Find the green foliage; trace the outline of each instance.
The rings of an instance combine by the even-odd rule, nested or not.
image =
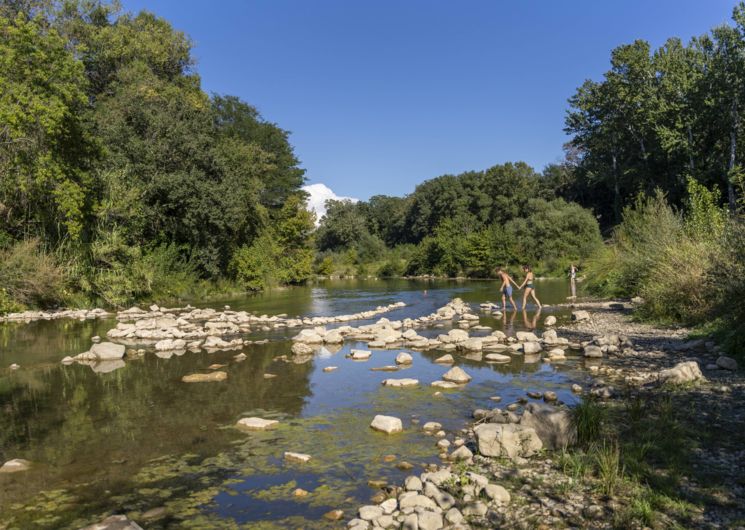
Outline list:
[[[0,283],[2,290],[0,297],[1,312],[5,312],[17,310],[24,306],[54,306],[62,303],[65,296],[65,286],[67,279],[62,267],[58,264],[54,255],[46,251],[38,239],[22,240],[9,247],[0,250]]]
[[[592,399],[584,399],[572,410],[573,416],[573,423],[577,431],[577,441],[580,446],[587,447],[597,443],[601,438],[603,430],[603,425],[607,418],[607,413],[604,407],[596,401]]]
[[[334,271],[334,259],[330,256],[325,256],[318,262],[315,268],[315,273],[321,276],[330,276]]]

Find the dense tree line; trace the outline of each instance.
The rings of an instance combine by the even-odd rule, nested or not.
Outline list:
[[[527,263],[540,264],[545,271],[557,272],[570,262],[586,258],[601,242],[598,224],[588,210],[557,197],[545,178],[524,163],[509,163],[495,166],[483,171],[471,171],[456,175],[445,175],[423,182],[407,197],[374,196],[366,202],[330,201],[317,233],[317,244],[321,252],[351,252],[359,264],[383,259],[385,272],[390,273],[490,276],[496,265]],[[409,246],[403,258],[391,260],[387,255],[387,248]]]
[[[113,5],[93,0],[59,2],[22,0],[0,3],[0,248],[9,258],[14,252],[55,253],[69,275],[64,288],[117,304],[150,294],[163,296],[155,287],[201,278],[214,279],[222,277],[251,278],[251,287],[260,287],[276,273],[284,281],[302,281],[308,277],[309,264],[297,267],[293,260],[308,264],[312,258],[310,243],[312,220],[304,208],[303,173],[288,141],[288,133],[263,119],[255,108],[235,97],[204,94],[194,67],[190,40],[166,21],[144,11],[138,14],[119,13]],[[261,238],[270,238],[277,247],[272,252],[286,256],[281,271],[272,257],[272,267],[235,258]],[[36,240],[36,245],[18,244]]]
[[[633,203],[638,193],[652,194],[656,188],[664,191],[672,204],[679,207],[685,205],[687,180],[689,176],[710,189],[719,189],[724,203],[733,211],[743,185],[743,160],[745,149],[742,132],[745,118],[742,107],[745,96],[745,5],[741,2],[733,11],[733,24],[720,26],[686,44],[677,38],[671,38],[657,50],[652,50],[648,42],[640,40],[614,49],[611,54],[611,68],[600,81],[586,81],[571,99],[565,130],[573,137],[568,145],[566,162],[546,169],[551,181],[561,195],[593,209],[599,214],[602,226],[607,227],[620,223],[623,207]]]

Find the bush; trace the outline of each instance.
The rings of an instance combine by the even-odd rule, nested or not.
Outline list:
[[[37,239],[28,239],[13,244],[0,251],[0,284],[3,288],[4,293],[0,302],[0,311],[10,311],[19,309],[23,306],[27,306],[43,308],[56,306],[63,303],[65,290],[66,276],[53,254],[46,252]]]
[[[711,269],[709,280],[710,289],[709,293],[712,299],[712,316],[718,319],[720,323],[720,333],[723,337],[727,349],[742,358],[745,351],[745,220],[734,220],[728,225],[724,239],[723,250],[718,256]]]

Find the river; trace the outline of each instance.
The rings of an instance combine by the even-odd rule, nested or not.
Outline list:
[[[408,473],[396,467],[404,460],[420,471],[422,464],[440,462],[434,438],[423,433],[417,422],[438,421],[452,434],[468,424],[472,409],[497,407],[491,397],[501,396],[500,407],[525,396],[526,390],[554,390],[566,404],[576,402],[569,385],[589,380],[579,356],[560,363],[527,362],[518,354],[508,364],[487,364],[456,356],[456,362],[474,378],[466,387],[436,395],[430,384],[449,368],[432,362],[442,351],[377,350],[368,362],[354,362],[344,357],[353,348],[367,348],[364,343],[347,343],[336,349],[325,349],[306,364],[283,363],[274,358],[289,353],[294,330],[251,334],[252,339],[269,338],[269,343],[244,345],[245,362],[232,361],[237,351],[188,353],[165,359],[151,352],[110,373],[96,373],[88,365],[60,365],[61,358],[88,350],[94,335],[102,336],[117,323],[115,318],[83,321],[63,320],[0,324],[0,462],[21,457],[34,463],[29,471],[0,475],[0,528],[78,528],[116,512],[126,514],[146,528],[336,528],[344,525],[322,518],[331,509],[343,509],[347,519],[377,491],[367,485],[369,479],[397,483]],[[348,314],[400,301],[408,305],[381,316],[393,320],[426,315],[457,296],[474,305],[496,298],[496,283],[475,281],[337,280],[227,300],[193,301],[191,305],[278,314],[310,316]],[[532,305],[524,312],[511,313],[501,320],[481,312],[481,324],[508,332],[541,327],[544,317],[553,314],[562,322],[569,318],[566,309],[546,307],[538,317]],[[399,351],[410,351],[414,363],[394,377],[412,377],[422,381],[417,388],[387,388],[380,383],[392,374],[369,370],[373,367],[390,365]],[[228,380],[219,383],[183,384],[180,377],[216,363],[227,364]],[[538,295],[546,305],[565,302],[569,291],[568,281],[538,280]],[[243,415],[279,419],[278,429],[247,434],[232,427]],[[369,423],[376,414],[396,415],[404,421],[404,433],[390,436],[370,430]],[[287,463],[282,456],[285,450],[310,454],[313,458],[306,464]],[[442,329],[424,329],[419,333],[435,337]],[[294,495],[296,487],[310,492],[305,496]],[[6,368],[13,362],[22,367],[14,372]],[[338,366],[335,372],[323,372],[327,366]]]

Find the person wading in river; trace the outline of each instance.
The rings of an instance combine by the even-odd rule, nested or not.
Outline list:
[[[526,274],[525,278],[523,282],[517,289],[522,289],[525,287],[522,306],[524,311],[526,307],[528,297],[530,294],[537,305],[539,309],[542,308],[542,305],[536,296],[534,283],[535,277],[530,266],[524,264],[523,269]]]
[[[501,268],[497,268],[496,272],[498,276],[502,281],[501,285],[500,290],[502,294],[502,307],[505,312],[507,308],[506,302],[508,298],[516,312],[517,308],[515,302],[512,295],[512,287],[511,283],[517,287],[517,284],[506,271]]]

